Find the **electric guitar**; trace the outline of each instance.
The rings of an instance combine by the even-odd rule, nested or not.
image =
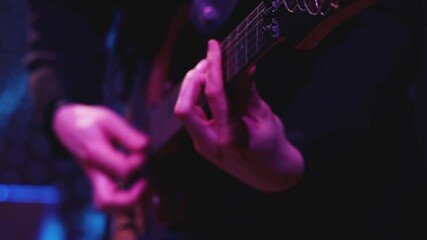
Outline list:
[[[231,83],[244,71],[259,60],[275,46],[285,41],[290,41],[296,48],[309,50],[313,49],[339,25],[356,14],[380,1],[377,0],[267,0],[259,3],[254,10],[235,27],[221,42],[223,62],[224,81]],[[179,121],[174,115],[174,105],[179,92],[179,84],[165,90],[168,79],[165,69],[171,66],[170,55],[174,48],[175,40],[179,37],[179,33],[185,24],[181,19],[187,19],[183,14],[188,14],[188,6],[181,9],[172,24],[166,40],[154,61],[154,67],[149,78],[148,86],[145,91],[148,96],[146,100],[146,109],[145,130],[151,139],[152,155],[160,154],[168,149],[174,137],[183,129]],[[112,232],[112,239],[136,239],[137,234],[142,234],[144,230],[144,210],[139,205],[135,211],[133,218],[135,218],[138,226],[136,228],[116,229]],[[128,215],[117,216],[118,221],[126,221]]]

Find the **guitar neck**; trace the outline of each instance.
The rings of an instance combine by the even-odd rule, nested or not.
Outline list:
[[[268,10],[263,1],[221,42],[223,70],[225,82],[230,82],[234,79],[244,70],[259,59],[269,49],[279,42],[285,39],[273,35],[278,29],[272,25],[269,25],[263,17]]]

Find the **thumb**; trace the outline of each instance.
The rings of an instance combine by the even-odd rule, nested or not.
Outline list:
[[[245,71],[239,79],[238,87],[236,87],[236,90],[235,95],[237,99],[238,106],[239,106],[241,111],[244,113],[253,108],[256,108],[260,103],[261,99],[257,90],[254,75],[256,70],[256,66],[253,66],[246,71]]]

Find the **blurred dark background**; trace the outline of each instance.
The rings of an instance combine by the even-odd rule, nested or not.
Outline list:
[[[30,239],[102,239],[101,233],[105,227],[105,216],[93,209],[90,200],[90,187],[87,180],[73,159],[56,154],[45,135],[36,124],[34,120],[31,100],[27,87],[27,74],[23,61],[26,50],[26,41],[28,13],[28,5],[26,0],[0,0],[0,7],[0,227],[0,239],[11,239],[6,236],[13,235],[14,239],[18,239],[16,234],[26,232],[27,236],[19,238],[23,240]]]

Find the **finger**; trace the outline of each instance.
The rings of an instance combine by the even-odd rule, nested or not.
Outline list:
[[[108,176],[99,171],[93,170],[90,175],[90,179],[92,184],[93,192],[93,197],[94,203],[97,209],[108,212],[113,212],[122,211],[130,208],[137,204],[142,195],[147,188],[148,185],[146,179],[140,179],[131,186],[125,189],[118,187],[115,181]]]
[[[141,169],[145,161],[144,154],[139,152],[134,152],[128,156],[127,154],[111,145],[112,144],[105,139],[101,138],[91,143],[88,147],[87,154],[85,163],[89,165],[89,167],[94,167],[100,169],[105,172],[114,177],[121,180],[126,180],[132,176],[135,173]]]
[[[181,87],[175,106],[174,111],[175,115],[179,118],[182,124],[189,130],[193,131],[202,129],[206,126],[207,118],[205,113],[199,102],[201,98],[204,86],[205,79],[206,77],[205,73],[207,65],[206,60],[202,60],[196,67],[188,72],[184,78]]]
[[[214,40],[210,40],[208,43],[208,47],[207,58],[209,70],[207,74],[207,79],[206,83],[205,92],[208,104],[211,111],[212,115],[219,127],[227,125],[228,117],[228,108],[226,96],[224,88],[222,68],[221,54],[221,50],[218,41]]]
[[[111,116],[107,117],[108,121],[102,121],[103,129],[108,133],[110,138],[118,141],[119,144],[125,148],[130,151],[144,151],[148,149],[149,142],[147,137],[143,134],[134,128],[120,116],[114,113],[110,113]]]
[[[239,79],[238,80],[238,87],[236,87],[235,98],[238,104],[238,108],[242,111],[243,115],[249,107],[250,106],[256,106],[257,103],[259,99],[259,96],[256,87],[254,78],[255,66],[253,66],[243,73]]]

